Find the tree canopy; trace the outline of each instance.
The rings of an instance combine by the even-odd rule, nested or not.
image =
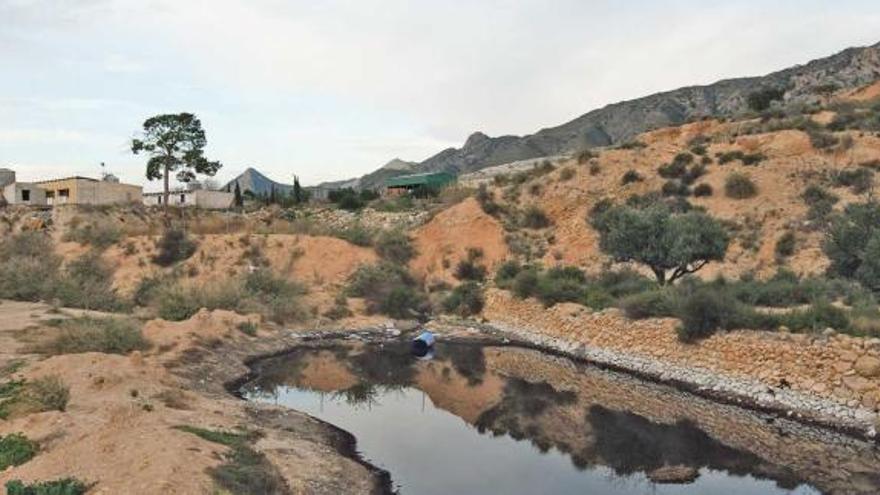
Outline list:
[[[658,204],[643,208],[629,206],[612,206],[596,214],[591,221],[600,235],[600,248],[618,262],[635,262],[647,265],[654,274],[658,283],[664,285],[673,283],[681,277],[699,270],[709,262],[723,260],[729,243],[729,237],[722,224],[705,213],[693,211],[677,214],[666,205]]]
[[[143,153],[149,156],[147,164],[146,175],[148,180],[164,179],[164,203],[167,207],[169,192],[169,175],[175,173],[178,181],[188,183],[194,181],[197,174],[212,176],[223,166],[218,162],[209,160],[203,155],[207,140],[201,122],[195,115],[188,113],[157,115],[146,120],[143,124],[140,138],[132,139],[131,150],[135,155]]]
[[[831,261],[830,272],[835,275],[855,279],[872,290],[880,290],[880,204],[872,202],[848,205],[842,214],[836,216],[832,222],[824,246],[825,252]]]

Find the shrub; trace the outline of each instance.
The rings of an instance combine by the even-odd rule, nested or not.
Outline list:
[[[367,305],[367,310],[372,313],[381,313],[396,318],[408,318],[424,311],[425,300],[424,295],[417,290],[415,282],[406,270],[399,266],[387,262],[374,265],[364,265],[358,268],[350,277],[346,291],[347,295],[365,298]]]
[[[299,299],[305,291],[303,287],[296,283],[275,275],[264,269],[260,269],[246,275],[235,278],[227,283],[212,286],[184,289],[177,285],[170,286],[160,290],[156,300],[159,317],[172,321],[181,321],[190,318],[202,308],[210,310],[223,309],[237,312],[241,314],[258,313],[275,322],[281,323],[303,319],[305,315]]]
[[[875,290],[880,289],[880,278],[874,278],[875,269],[873,269],[874,257],[880,249],[880,205],[872,202],[860,204],[851,204],[846,207],[843,213],[836,216],[832,221],[823,247],[826,254],[831,261],[830,272],[837,275],[847,278],[857,279],[866,286]],[[866,262],[870,263],[862,268]]]
[[[870,190],[873,185],[873,171],[867,168],[854,168],[856,169],[843,170],[839,171],[832,176],[832,181],[835,187],[848,187],[856,194],[862,194]]]
[[[756,165],[766,159],[766,156],[760,153],[749,154],[743,155],[741,160],[743,164],[747,166],[751,166]]]
[[[253,322],[247,321],[248,322],[243,322],[237,325],[237,329],[243,333],[249,336],[253,336],[257,335],[258,327]]]
[[[814,129],[809,129],[807,132],[811,143],[814,148],[818,150],[826,150],[834,147],[840,144],[840,139],[832,133],[822,131]]]
[[[737,322],[740,303],[730,296],[726,291],[704,289],[696,291],[688,297],[683,298],[677,309],[677,316],[682,320],[677,332],[680,341],[689,342],[710,336],[717,330],[733,328]]]
[[[621,179],[621,184],[626,185],[632,183],[639,182],[643,181],[643,177],[636,171],[631,169],[624,173]]]
[[[711,185],[707,183],[701,183],[694,187],[693,194],[696,197],[707,197],[713,195],[713,189]]]
[[[179,430],[196,435],[207,441],[224,445],[230,448],[229,452],[225,454],[225,462],[220,466],[209,468],[208,472],[219,486],[230,493],[245,495],[255,495],[286,492],[286,485],[283,477],[265,455],[253,449],[251,445],[259,436],[255,434],[210,430],[188,426],[180,426]]]
[[[832,305],[825,301],[820,301],[815,303],[805,310],[797,310],[781,315],[780,322],[794,331],[820,331],[826,328],[831,328],[843,332],[849,331],[850,323],[845,311]]]
[[[111,225],[105,224],[90,224],[85,226],[72,228],[63,236],[63,240],[67,242],[76,242],[83,245],[90,245],[100,249],[105,249],[119,242],[122,237],[122,232],[118,229]]]
[[[482,209],[485,213],[491,216],[496,216],[503,211],[502,207],[497,203],[495,202],[494,195],[487,187],[484,183],[479,185],[476,195],[476,198]]]
[[[577,159],[578,164],[584,164],[588,162],[593,159],[599,156],[591,150],[587,149],[579,152],[576,156],[576,161]]]
[[[345,228],[330,231],[330,235],[347,241],[355,245],[365,247],[373,245],[373,232],[359,224],[356,224]]]
[[[756,196],[758,191],[757,187],[747,175],[738,173],[729,174],[725,181],[725,194],[732,199],[747,199]]]
[[[737,150],[733,151],[724,152],[716,154],[720,165],[722,165],[738,160],[742,160],[745,156],[744,152]]]
[[[31,483],[27,484],[19,480],[13,480],[6,483],[5,487],[7,491],[7,495],[84,495],[88,490],[88,486],[83,482],[77,479],[71,478],[65,478],[57,480]]]
[[[551,225],[551,221],[543,211],[536,206],[528,206],[522,216],[521,224],[524,228],[531,229],[541,229],[549,227]]]
[[[62,259],[53,254],[54,250],[51,240],[48,235],[35,232],[23,232],[0,239],[0,298],[37,302],[44,299],[51,299],[54,286],[58,279]]]
[[[153,262],[160,266],[167,267],[188,259],[194,254],[197,249],[197,245],[184,231],[176,229],[167,229],[157,243],[157,248],[158,252],[153,258]]]
[[[55,297],[65,306],[107,311],[120,311],[128,308],[128,304],[121,300],[113,286],[113,272],[96,251],[87,253],[68,264],[61,279],[56,282],[56,286],[52,289]]]
[[[483,255],[482,250],[472,248],[469,249],[467,258],[460,261],[456,267],[455,273],[455,277],[459,280],[481,281],[485,280],[487,270],[485,266],[477,262]]]
[[[796,238],[794,232],[790,231],[786,231],[777,239],[775,247],[775,253],[777,258],[782,259],[786,258],[794,254],[796,243]]]
[[[665,317],[674,314],[673,302],[670,291],[661,289],[630,295],[621,300],[619,304],[625,315],[631,319],[641,319],[657,317]]]
[[[690,190],[687,184],[679,180],[668,180],[663,184],[661,191],[664,196],[676,196],[685,197],[690,195]]]
[[[511,289],[514,280],[522,269],[522,267],[519,262],[511,260],[503,263],[498,267],[494,280],[496,285],[500,288],[505,289]]]
[[[560,171],[559,178],[560,181],[568,181],[574,178],[576,174],[575,170],[570,167],[565,167]]]
[[[687,171],[687,166],[686,162],[674,161],[670,163],[662,165],[658,168],[658,172],[661,177],[669,179],[677,179],[683,177]]]
[[[143,336],[139,327],[134,321],[115,318],[96,318],[86,316],[62,321],[59,327],[59,334],[48,343],[41,347],[41,351],[50,354],[70,354],[92,352],[96,352],[112,354],[127,354],[136,350],[146,350],[150,345]]]
[[[482,310],[485,303],[482,288],[476,282],[467,282],[456,287],[448,297],[443,302],[443,309],[448,313],[453,313],[465,317],[473,316],[479,314]]]
[[[376,239],[375,248],[378,254],[384,259],[393,263],[402,264],[407,264],[416,254],[415,249],[412,245],[409,236],[401,230],[391,230],[382,232]]]
[[[35,411],[43,412],[48,411],[65,411],[70,397],[69,387],[56,375],[49,375],[27,383],[25,390],[24,400],[33,407]]]
[[[748,108],[755,112],[762,112],[770,108],[773,102],[780,100],[785,96],[785,90],[781,88],[763,88],[747,95],[746,100]]]
[[[4,437],[0,435],[0,472],[5,471],[8,467],[18,466],[27,462],[35,456],[38,450],[38,445],[20,433],[18,434],[11,434]]]

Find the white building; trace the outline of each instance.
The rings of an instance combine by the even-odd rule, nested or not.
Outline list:
[[[193,207],[205,209],[223,209],[232,208],[234,201],[234,194],[229,192],[200,189],[194,190],[178,190],[169,192],[169,205],[180,207]],[[143,201],[146,206],[163,206],[164,193],[160,192],[154,193],[144,193],[143,197]]]
[[[7,204],[18,205],[23,205],[44,206],[47,204],[46,191],[36,184],[17,182],[15,172],[9,169],[0,169],[0,196],[5,200]]]

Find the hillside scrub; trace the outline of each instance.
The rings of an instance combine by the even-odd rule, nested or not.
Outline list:
[[[383,232],[376,237],[375,244],[375,248],[380,257],[390,262],[402,265],[407,263],[417,255],[416,251],[408,235],[403,230],[392,230]]]
[[[12,480],[4,484],[8,495],[83,495],[89,490],[89,486],[85,483],[75,478],[65,478],[57,480],[29,483],[22,482],[21,480]]]
[[[832,184],[836,187],[848,187],[855,194],[863,194],[872,189],[874,172],[871,169],[859,167],[859,168],[840,170],[833,174],[831,178]]]
[[[164,267],[168,267],[190,258],[197,251],[197,244],[183,230],[168,228],[157,242],[157,253],[153,258],[153,262],[158,265]]]
[[[467,252],[467,257],[458,263],[455,270],[455,276],[458,280],[467,281],[481,281],[485,280],[487,270],[485,266],[478,262],[483,256],[483,251],[478,248],[469,248]]]
[[[869,289],[876,291],[880,290],[880,204],[873,202],[848,205],[843,212],[834,217],[829,228],[823,247],[825,253],[832,262],[828,272],[842,277],[856,280]]]
[[[0,472],[4,471],[8,468],[23,464],[33,458],[36,454],[38,450],[38,445],[20,433],[6,435],[5,437],[0,434]]]
[[[33,302],[44,301],[56,301],[60,304],[69,307],[109,311],[127,310],[129,305],[119,297],[112,287],[112,272],[97,252],[91,251],[63,266],[61,258],[54,254],[54,247],[48,235],[36,232],[23,232],[0,240],[0,298]]]
[[[751,198],[757,195],[758,191],[757,187],[748,175],[737,173],[731,173],[725,180],[725,193],[728,198],[741,200]]]
[[[78,226],[70,228],[63,236],[63,240],[67,242],[76,242],[83,245],[89,245],[99,249],[105,249],[118,243],[122,238],[122,232],[114,226],[107,224],[90,224],[83,226]]]
[[[426,311],[426,298],[418,288],[414,279],[403,267],[389,262],[381,262],[374,265],[364,265],[358,268],[349,278],[345,294],[352,297],[360,297],[365,299],[368,312],[384,314],[394,318],[411,318]]]
[[[546,228],[553,224],[552,222],[543,210],[533,204],[525,209],[521,217],[520,224],[524,228],[536,230]]]
[[[81,317],[73,319],[64,320],[58,325],[59,334],[47,343],[39,347],[40,351],[49,354],[65,354],[95,352],[114,354],[127,354],[136,350],[145,350],[150,346],[142,334],[140,328],[134,321],[116,318],[102,318]]]
[[[306,292],[304,288],[299,284],[278,276],[265,269],[260,269],[251,273],[236,277],[224,284],[201,287],[183,288],[178,285],[173,285],[157,290],[153,295],[153,301],[161,318],[172,321],[182,321],[191,317],[204,307],[209,310],[222,309],[232,311],[242,314],[257,313],[276,323],[282,323],[301,320],[307,316],[299,298]]]
[[[600,248],[617,262],[636,262],[648,266],[654,274],[659,285],[671,284],[685,275],[697,272],[709,262],[723,260],[729,243],[729,236],[721,223],[704,213],[693,211],[686,213],[674,213],[666,204],[656,203],[643,209],[629,206],[614,206],[593,216],[591,223],[600,235]]]
[[[443,302],[443,310],[447,313],[451,313],[463,317],[469,317],[477,315],[482,311],[485,303],[482,287],[478,283],[471,281],[457,286],[446,298]]]

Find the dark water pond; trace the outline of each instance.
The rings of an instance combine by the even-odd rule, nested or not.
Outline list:
[[[258,378],[242,389],[247,399],[284,405],[320,418],[354,434],[362,458],[390,472],[396,488],[405,494],[790,494],[807,494],[843,491],[861,493],[861,487],[877,488],[870,472],[879,466],[869,447],[829,446],[820,439],[799,439],[778,424],[768,427],[768,420],[734,408],[729,409],[675,391],[528,349],[458,344],[439,345],[432,360],[414,358],[405,343],[391,345],[339,344],[302,348],[286,356],[264,361],[257,366]],[[834,455],[858,460],[863,466],[837,475]],[[693,481],[655,482],[672,466]],[[791,451],[805,453],[802,460]],[[826,449],[838,450],[825,456]]]

